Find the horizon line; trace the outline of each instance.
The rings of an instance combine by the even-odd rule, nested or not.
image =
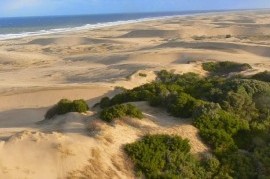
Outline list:
[[[105,13],[81,14],[60,14],[44,15],[22,16],[0,16],[0,18],[20,18],[29,17],[27,18],[36,17],[63,17],[74,16],[78,16],[103,15],[107,15],[124,14],[135,14],[160,13],[172,13],[189,12],[221,12],[240,11],[265,10],[270,10],[270,8],[257,8],[253,9],[216,9],[204,10],[206,9],[198,10],[189,10],[171,11],[150,11],[128,12],[111,12]]]

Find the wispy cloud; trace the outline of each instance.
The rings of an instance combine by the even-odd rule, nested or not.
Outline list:
[[[4,5],[5,6],[3,6],[6,11],[12,11],[21,9],[26,8],[33,7],[39,5],[41,2],[41,0],[11,0],[7,1]]]

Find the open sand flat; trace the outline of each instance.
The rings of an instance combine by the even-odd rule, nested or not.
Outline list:
[[[226,60],[251,64],[254,69],[247,73],[253,73],[270,69],[270,11],[256,11],[231,12],[181,17],[109,27],[93,30],[88,30],[0,41],[0,178],[134,178],[133,167],[122,151],[123,145],[134,141],[146,133],[165,133],[176,134],[189,139],[193,153],[201,153],[209,151],[199,138],[197,129],[188,122],[168,116],[165,111],[161,111],[150,107],[143,103],[135,103],[144,113],[145,119],[141,120],[129,119],[109,125],[99,120],[96,112],[92,109],[86,114],[72,113],[57,117],[54,121],[40,123],[47,109],[63,98],[76,99],[84,98],[91,107],[104,96],[111,96],[119,92],[118,87],[132,88],[151,81],[155,79],[155,71],[163,69],[172,70],[180,73],[193,72],[205,74],[200,65],[202,61],[221,61]],[[148,77],[141,77],[138,73],[145,73]]]

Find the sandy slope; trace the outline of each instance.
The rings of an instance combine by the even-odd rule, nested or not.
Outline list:
[[[133,177],[133,169],[131,164],[123,152],[122,148],[124,144],[133,142],[145,134],[163,133],[179,135],[190,140],[192,147],[192,152],[197,153],[202,153],[207,151],[207,147],[203,144],[199,138],[197,129],[191,125],[189,121],[168,117],[165,111],[161,111],[150,107],[144,103],[136,103],[147,118],[140,120],[127,118],[112,125],[109,125],[101,121],[90,112],[84,115],[73,113],[57,117],[54,121],[49,121],[37,124],[35,128],[26,129],[22,132],[17,133],[5,141],[1,142],[0,150],[1,160],[0,168],[1,170],[0,178],[20,178],[26,176],[30,178],[64,178],[68,176],[72,178],[79,178],[83,176],[88,178],[128,178]]]
[[[94,109],[86,114],[79,114],[73,113],[57,117],[54,121],[39,123],[48,108],[62,98],[78,99],[85,98],[91,107],[104,95],[111,96],[120,91],[114,88],[119,86],[130,88],[152,81],[155,77],[154,71],[162,69],[172,70],[181,73],[192,71],[203,75],[205,74],[200,65],[202,61],[213,61],[226,60],[249,63],[255,68],[246,73],[252,73],[270,69],[270,18],[269,11],[249,12],[222,13],[209,15],[192,16],[110,27],[92,31],[73,32],[46,36],[39,36],[13,40],[0,41],[0,178],[68,178],[80,178],[133,178],[134,176],[131,163],[121,149],[124,144],[132,142],[147,133],[165,133],[176,134],[189,139],[191,144],[193,153],[202,153],[208,150],[197,135],[197,130],[186,120],[169,117],[165,112],[150,107],[143,103],[135,103],[144,113],[146,118],[139,121],[135,119],[126,119],[113,125],[107,125],[99,120]],[[147,77],[141,77],[138,73],[145,73]],[[230,38],[225,37],[230,34]]]

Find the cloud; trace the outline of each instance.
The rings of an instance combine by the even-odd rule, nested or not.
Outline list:
[[[7,1],[4,5],[4,9],[7,11],[12,11],[21,9],[26,8],[33,7],[39,5],[41,2],[41,0],[11,0]]]

